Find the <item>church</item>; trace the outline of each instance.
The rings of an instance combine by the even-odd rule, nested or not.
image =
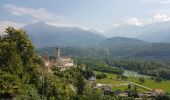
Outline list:
[[[45,64],[45,66],[49,68],[53,65],[54,65],[60,69],[60,71],[64,71],[71,68],[75,66],[75,65],[72,59],[68,57],[62,57],[61,55],[60,48],[56,48],[56,52],[55,59],[50,59],[48,55],[48,52],[44,52],[44,55],[43,53],[42,58]]]
[[[68,69],[72,67],[74,67],[74,63],[72,59],[68,57],[62,57],[61,55],[60,48],[56,48],[56,57],[54,65],[56,65],[59,69],[60,67],[60,71],[63,71]]]

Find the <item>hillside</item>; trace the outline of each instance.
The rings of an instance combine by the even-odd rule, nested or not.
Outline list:
[[[147,48],[144,48],[139,52],[133,55],[133,57],[142,58],[148,58],[163,59],[170,59],[170,44],[168,43],[152,43],[151,45],[146,47]]]
[[[46,51],[50,50],[50,54],[53,55],[54,53],[53,49],[58,46],[63,48],[63,53],[66,55],[79,56],[94,57],[98,57],[105,56],[109,57],[128,58],[126,57],[132,58],[136,57],[140,58],[169,59],[169,44],[163,43],[152,43],[144,41],[143,40],[147,40],[153,42],[155,38],[155,37],[160,38],[156,40],[159,42],[162,41],[167,42],[168,40],[169,32],[167,28],[166,30],[163,28],[167,27],[168,23],[162,23],[160,24],[164,24],[159,28],[164,30],[160,31],[156,31],[159,29],[153,30],[151,30],[154,33],[143,36],[139,37],[144,39],[140,40],[134,38],[122,37],[118,37],[106,38],[97,34],[97,32],[95,32],[88,30],[83,30],[79,28],[73,27],[57,27],[48,25],[41,22],[38,23],[23,27],[27,30],[29,36],[33,42],[37,49],[38,48],[42,48],[44,49],[40,49],[37,51],[41,51],[41,54],[44,50]],[[155,24],[153,25],[149,25],[147,28],[145,25],[146,29],[146,30],[151,29],[159,26]],[[164,33],[160,37],[160,32]],[[52,47],[50,48],[45,48],[43,47]],[[157,34],[158,35],[153,35],[153,34]],[[166,39],[167,40],[162,40],[162,39]],[[133,29],[131,25],[130,27]],[[138,28],[140,27],[136,27],[134,28]]]
[[[170,43],[170,39],[169,41],[170,35],[170,29],[168,28],[166,29],[161,30],[154,32],[152,32],[149,34],[144,35],[140,37],[141,39],[152,42],[155,42],[160,43],[158,42]]]
[[[32,24],[24,27],[23,30],[24,28],[27,32],[32,41],[37,48],[48,47],[58,46],[61,47],[69,47],[67,46],[76,47],[94,47],[98,45],[99,44],[102,46],[106,47],[110,46],[109,41],[113,47],[119,45],[120,42],[121,44],[121,46],[128,47],[129,47],[129,42],[130,42],[134,45],[143,44],[147,44],[145,41],[150,42],[160,42],[169,43],[170,33],[169,27],[170,23],[168,22],[166,22],[151,24],[143,26],[127,25],[129,24],[121,25],[119,26],[107,31],[104,33],[108,38],[105,37],[98,34],[103,34],[98,32],[91,30],[84,30],[77,27],[57,27],[48,25],[42,22],[40,22],[38,23]],[[120,36],[127,37],[132,37],[131,40],[133,37],[133,41],[132,41],[127,38],[122,41]],[[141,40],[145,40],[143,41],[139,41],[137,39]],[[113,38],[110,36],[114,36]],[[114,39],[116,38],[117,40]],[[114,41],[114,46],[113,44]],[[118,37],[119,35],[119,39]]]
[[[66,47],[62,48],[62,54],[65,55],[69,55],[79,57],[89,57],[93,58],[104,57],[121,58],[135,58],[142,59],[140,58],[147,59],[170,59],[170,44],[168,43],[151,43],[135,39],[131,38],[117,37],[113,37],[115,38],[110,38],[105,40],[102,42],[97,46],[88,48],[70,47]],[[39,49],[38,50],[39,53],[43,53],[44,51],[48,51],[51,56],[54,56],[55,52],[55,47],[48,47]]]
[[[118,48],[119,47],[120,48],[121,47],[126,49],[127,48],[139,47],[142,46],[147,45],[150,43],[148,42],[147,42],[133,38],[121,37],[111,37],[113,38],[108,38],[100,43],[99,42],[99,46],[101,46],[107,48]]]
[[[24,28],[27,32],[32,41],[37,48],[54,46],[67,47],[65,46],[82,47],[87,47],[94,46],[99,42],[105,39],[105,37],[99,35],[93,32],[86,30],[81,29],[76,27],[59,27],[51,26],[41,22],[27,26],[24,27]]]

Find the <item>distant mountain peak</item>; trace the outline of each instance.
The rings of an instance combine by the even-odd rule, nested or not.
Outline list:
[[[32,24],[24,27],[24,28],[28,33],[29,36],[35,45],[35,46],[39,48],[44,47],[57,46],[61,47],[70,46],[80,46],[84,47],[97,45],[98,42],[100,42],[106,38],[100,35],[95,33],[88,30],[84,30],[80,28],[76,27],[59,27],[48,25],[42,22],[37,22],[39,23]]]

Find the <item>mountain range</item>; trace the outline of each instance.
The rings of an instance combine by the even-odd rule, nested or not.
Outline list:
[[[170,43],[170,39],[169,41],[170,35],[170,21],[166,21],[168,22],[159,22],[155,23],[142,26],[138,26],[134,25],[124,24],[113,28],[109,30],[104,32],[105,36],[110,37],[120,36],[125,37],[130,37],[146,41],[151,42],[161,42]]]
[[[25,28],[22,28],[26,30],[28,35],[31,39],[34,44],[37,48],[45,47],[49,46],[48,47],[54,46],[65,47],[69,46],[76,47],[87,47],[96,46],[97,44],[105,39],[105,37],[97,34],[96,33],[91,31],[85,30],[75,27],[59,27],[51,26],[41,22],[27,26],[23,27]]]
[[[48,47],[58,46],[61,47],[69,47],[67,46],[74,47],[92,47],[101,46],[106,47],[110,46],[111,47],[120,45],[121,46],[126,47],[131,45],[136,46],[140,44],[141,45],[145,45],[150,43],[148,42],[159,42],[170,43],[170,22],[166,22],[151,24],[143,26],[128,25],[128,24],[121,25],[103,33],[98,33],[100,32],[90,30],[86,30],[76,27],[59,27],[48,25],[42,22],[37,23],[33,24],[23,27],[27,32],[32,41],[37,48]],[[99,34],[105,34],[105,36],[101,35]]]
[[[81,29],[76,27],[57,27],[48,25],[41,22],[42,23],[31,24],[33,25],[25,26],[24,28],[27,32],[28,35],[38,50],[36,50],[40,53],[42,53],[45,51],[49,51],[50,55],[54,56],[55,54],[55,50],[56,46],[62,48],[62,53],[66,55],[76,56],[91,57],[106,57],[131,58],[135,58],[133,57],[140,58],[150,58],[165,59],[169,59],[170,57],[170,43],[153,43],[142,40],[136,39],[137,38],[121,37],[115,37],[107,38],[98,34],[96,31],[86,30]]]

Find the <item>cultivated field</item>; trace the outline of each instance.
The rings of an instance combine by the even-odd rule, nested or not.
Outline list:
[[[127,81],[129,81],[145,86],[152,89],[162,89],[170,93],[170,80],[164,80],[161,82],[155,82],[155,80],[148,78],[146,78],[144,83],[142,83],[138,80],[140,79],[136,77],[129,77],[128,76]],[[97,79],[98,84],[99,83],[112,85],[114,91],[115,90],[124,90],[128,88],[128,85],[123,85],[127,83],[128,82],[121,81],[116,79],[117,77],[117,75],[116,74],[106,73],[107,74],[107,78],[101,79]],[[144,92],[149,91],[141,88],[138,88],[139,93],[140,92]],[[94,72],[97,74],[102,73],[100,72]]]

